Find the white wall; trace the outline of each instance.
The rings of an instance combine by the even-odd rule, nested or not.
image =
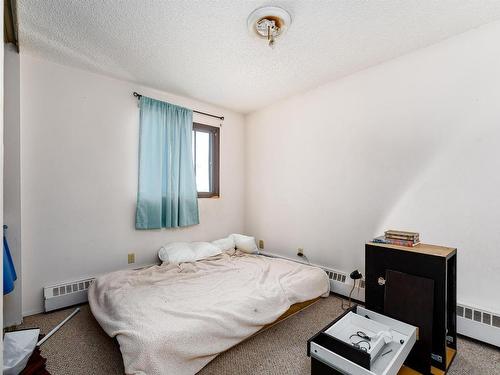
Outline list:
[[[248,116],[246,130],[247,169],[246,230],[265,240],[267,250],[287,255],[293,255],[298,247],[303,247],[311,262],[347,271],[364,267],[364,243],[385,229],[396,228],[420,231],[425,242],[458,247],[458,299],[462,303],[500,312],[500,300],[497,289],[500,284],[500,259],[498,255],[500,210],[500,23],[494,23],[280,102]]]
[[[8,227],[7,235],[9,246],[18,278],[15,284],[14,290],[3,298],[4,327],[22,323],[22,294],[21,245],[21,207],[20,184],[20,87],[19,56],[13,44],[6,44],[4,51],[4,89],[5,93],[4,102],[4,167],[3,171],[4,189],[3,199],[4,209],[4,222]]]
[[[157,249],[164,243],[177,240],[212,240],[243,230],[244,180],[244,123],[241,115],[192,100],[156,91],[130,83],[55,64],[21,53],[21,108],[22,220],[23,314],[30,314],[42,310],[42,287],[52,283],[127,268],[127,252],[136,252],[136,265],[155,263]],[[136,100],[132,95],[133,91],[198,110],[224,115],[226,119],[221,130],[221,199],[199,199],[201,224],[190,228],[172,230],[138,231],[134,229],[138,162],[138,137],[139,113]],[[213,119],[195,116],[195,120],[213,125]]]

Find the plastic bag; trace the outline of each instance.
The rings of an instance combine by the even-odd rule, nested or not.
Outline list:
[[[40,331],[40,329],[30,329],[26,330],[14,331],[5,333],[3,347],[3,375],[17,375],[24,369],[37,343]]]

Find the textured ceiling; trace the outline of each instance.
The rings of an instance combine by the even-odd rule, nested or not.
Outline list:
[[[181,0],[163,1],[145,0],[109,1],[69,0],[18,0],[19,37],[21,49],[57,62],[102,73],[247,113],[267,105],[274,101],[360,70],[500,18],[500,0],[349,0],[321,1],[296,0],[271,2],[232,0],[213,0],[195,1]],[[256,8],[263,5],[276,5],[284,7],[291,13],[293,21],[287,33],[278,40],[274,50],[269,48],[264,41],[248,34],[246,22],[248,15]]]

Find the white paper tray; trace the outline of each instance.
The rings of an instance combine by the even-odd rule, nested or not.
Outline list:
[[[355,311],[347,313],[344,317],[323,332],[339,340],[350,343],[348,336],[359,329],[369,335],[376,333],[381,329],[389,329],[393,337],[393,342],[380,346],[380,344],[373,343],[369,354],[373,354],[370,363],[370,368],[369,370],[353,362],[336,352],[334,348],[325,347],[317,343],[312,340],[310,344],[310,353],[312,357],[322,362],[341,373],[355,375],[396,375],[404,362],[416,341],[416,327],[410,325],[371,311],[358,306]],[[389,354],[380,355],[390,350]]]

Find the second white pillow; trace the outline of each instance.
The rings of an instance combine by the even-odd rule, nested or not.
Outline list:
[[[175,263],[192,262],[223,253],[216,245],[206,242],[194,242],[190,243],[182,242],[172,242],[161,247],[158,253],[160,260],[166,263]]]
[[[223,252],[236,249],[235,248],[235,243],[233,238],[231,234],[230,236],[229,236],[225,238],[213,241],[212,240],[212,244],[219,248],[222,252]]]
[[[258,253],[258,249],[256,245],[255,239],[254,237],[238,234],[232,234],[231,236],[233,237],[236,247],[238,250],[249,253]]]
[[[193,242],[190,244],[191,248],[194,253],[195,257],[195,260],[198,260],[206,258],[220,254],[222,252],[218,247],[211,243],[205,242]]]
[[[160,248],[158,254],[159,257],[162,262],[169,263],[175,263],[190,262],[195,261],[195,255],[189,243],[183,242],[173,242],[165,245]]]

